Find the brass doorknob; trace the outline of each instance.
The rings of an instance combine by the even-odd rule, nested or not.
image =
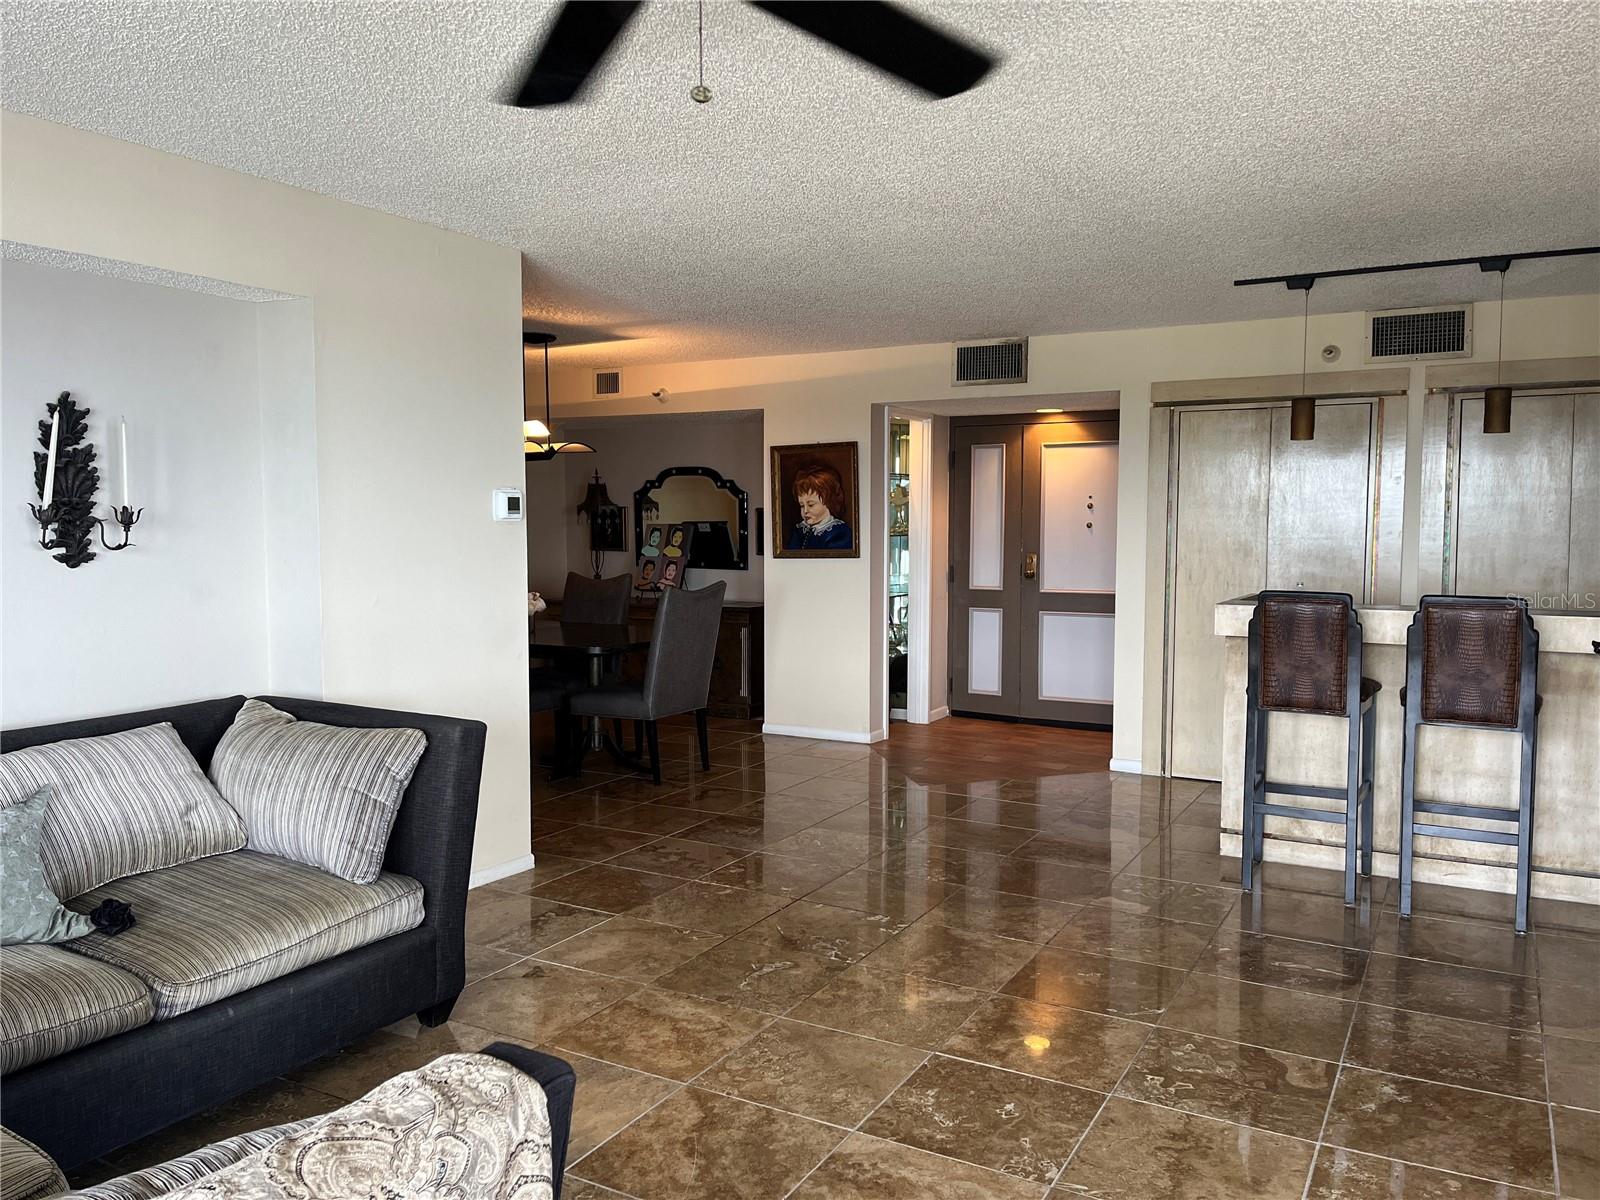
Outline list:
[[[1023,577],[1030,580],[1037,577],[1038,559],[1038,553],[1028,553],[1024,555],[1023,568]]]

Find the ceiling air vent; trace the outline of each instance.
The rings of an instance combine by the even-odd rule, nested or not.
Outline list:
[[[604,397],[613,397],[622,395],[622,373],[620,369],[595,370],[593,377],[593,390],[592,395],[597,398]]]
[[[1472,314],[1470,304],[1367,313],[1366,345],[1368,362],[1470,357],[1472,352]]]
[[[1000,384],[1026,383],[1027,379],[1027,338],[959,342],[954,344],[952,383],[956,385]]]

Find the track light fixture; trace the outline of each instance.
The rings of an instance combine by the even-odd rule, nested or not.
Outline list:
[[[1290,423],[1290,441],[1309,441],[1315,438],[1315,399],[1307,394],[1307,372],[1309,333],[1309,299],[1310,291],[1315,282],[1314,277],[1304,277],[1302,289],[1304,296],[1303,329],[1302,334],[1302,370],[1300,394],[1291,400]],[[1290,283],[1291,289],[1297,285]]]
[[[1485,389],[1483,401],[1483,421],[1482,432],[1486,435],[1510,433],[1512,389],[1502,384],[1503,364],[1503,341],[1505,310],[1505,282],[1511,259],[1483,260],[1480,266],[1483,271],[1498,271],[1500,275],[1500,295],[1498,312],[1496,384]]]

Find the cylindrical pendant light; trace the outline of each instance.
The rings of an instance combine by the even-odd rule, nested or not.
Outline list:
[[[1304,441],[1315,440],[1315,401],[1311,397],[1303,396],[1292,399],[1290,419],[1290,441]]]
[[[1511,387],[1499,385],[1486,389],[1484,395],[1483,434],[1505,434],[1510,432],[1512,391]]]
[[[1486,435],[1510,433],[1512,389],[1501,382],[1503,369],[1503,343],[1505,308],[1505,286],[1506,274],[1510,264],[1509,260],[1502,260],[1497,264],[1500,275],[1500,299],[1498,313],[1496,385],[1485,389],[1483,401],[1483,421],[1482,432]]]
[[[1290,428],[1290,441],[1309,441],[1315,438],[1315,400],[1306,394],[1309,327],[1309,296],[1314,280],[1307,279],[1303,290],[1305,297],[1302,344],[1302,375],[1300,395],[1291,399]]]

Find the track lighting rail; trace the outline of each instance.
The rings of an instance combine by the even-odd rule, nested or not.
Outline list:
[[[1308,291],[1318,279],[1474,265],[1486,272],[1505,272],[1513,261],[1600,254],[1600,246],[1572,248],[1498,255],[1485,255],[1378,266],[1352,268],[1263,277],[1237,279],[1232,282],[1237,287],[1282,283],[1290,290]]]

